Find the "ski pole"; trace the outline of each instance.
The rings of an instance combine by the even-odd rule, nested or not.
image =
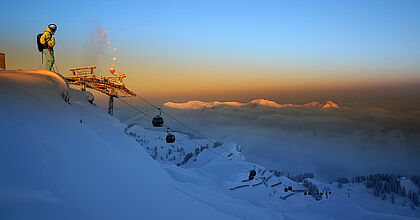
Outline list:
[[[59,72],[57,64],[54,63],[54,69],[55,69],[58,74]]]

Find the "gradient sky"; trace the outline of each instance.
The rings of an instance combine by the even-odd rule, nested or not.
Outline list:
[[[380,100],[391,108],[405,109],[403,105],[411,105],[408,110],[420,110],[418,87],[420,83],[420,1],[398,0],[355,1],[149,1],[75,1],[7,1],[1,3],[0,24],[0,51],[6,52],[8,68],[36,69],[41,67],[41,57],[36,48],[35,37],[50,23],[58,24],[56,54],[58,70],[66,76],[68,68],[89,65],[97,65],[103,73],[111,64],[112,50],[97,51],[93,45],[97,31],[103,28],[108,30],[107,34],[118,52],[117,70],[128,74],[127,85],[137,92],[159,101],[186,101],[191,99],[229,101],[247,101],[254,98],[269,98],[281,103],[334,99],[348,103],[369,102]],[[394,98],[388,101],[390,90]],[[381,108],[385,104],[376,104]]]

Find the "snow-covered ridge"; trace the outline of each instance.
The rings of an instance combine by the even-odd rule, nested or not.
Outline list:
[[[242,162],[243,158],[241,151],[241,147],[232,141],[216,141],[211,144],[208,140],[200,139],[190,139],[190,137],[184,134],[177,132],[172,132],[176,137],[176,142],[172,144],[167,144],[165,141],[166,132],[162,131],[157,131],[146,129],[138,125],[133,125],[126,129],[126,133],[134,138],[151,156],[155,160],[168,162],[183,167],[200,167],[219,160],[225,160],[238,161]]]
[[[278,219],[413,219],[420,217],[419,209],[414,205],[414,190],[418,190],[418,181],[407,178],[380,175],[357,179],[357,181],[323,182],[313,175],[288,176],[281,172],[270,170],[262,166],[245,161],[242,156],[241,147],[231,141],[224,140],[211,143],[207,140],[193,139],[176,131],[177,141],[170,145],[164,141],[166,131],[152,130],[136,125],[129,127],[90,103],[85,92],[71,89],[59,75],[48,71],[0,71],[0,219],[230,219],[263,220]],[[410,191],[411,200],[394,192],[400,190],[399,185]],[[247,180],[250,169],[255,169],[257,174],[254,180]],[[373,190],[381,195],[387,195],[385,199],[373,196]]]
[[[246,106],[262,106],[274,108],[300,107],[315,107],[325,109],[338,109],[342,107],[332,101],[327,101],[326,103],[312,102],[305,104],[301,105],[293,104],[280,104],[273,101],[268,100],[264,99],[256,99],[246,103],[236,102],[223,102],[215,101],[211,102],[195,101],[190,101],[182,103],[167,102],[163,104],[167,107],[178,109],[187,110],[192,110],[205,109],[214,108],[219,106],[241,107]]]
[[[131,137],[123,133],[126,126],[86,100],[85,93],[70,88],[60,75],[47,71],[6,71],[0,71],[0,215],[0,219],[179,219],[244,219],[237,216],[246,215],[242,212],[234,212],[218,208],[217,200],[209,198],[207,204],[196,199],[202,190],[198,188],[198,193],[186,193],[183,184],[175,180]],[[255,212],[254,219],[275,219],[275,217],[265,214],[256,207],[248,203],[240,205],[251,212]],[[237,200],[227,197],[224,202],[235,204]],[[69,93],[63,97],[63,92]]]
[[[208,140],[198,139],[191,140],[188,136],[174,132],[178,138],[176,142],[168,145],[164,140],[165,132],[148,130],[138,125],[133,125],[125,131],[136,140],[155,160],[159,161],[172,176],[180,181],[187,181],[183,178],[187,177],[189,184],[193,183],[215,191],[248,201],[260,207],[282,210],[284,217],[300,219],[322,219],[326,218],[339,219],[347,219],[341,213],[348,215],[348,219],[411,219],[408,217],[399,215],[420,216],[420,212],[415,208],[420,204],[418,200],[419,193],[415,193],[420,189],[416,186],[419,182],[418,177],[408,178],[396,175],[388,175],[380,174],[356,177],[350,179],[343,177],[332,183],[328,183],[317,180],[314,174],[308,173],[296,176],[273,170],[269,170],[262,166],[243,161],[241,147],[232,142],[217,141],[210,145]],[[253,180],[247,181],[247,168],[257,170],[257,177]],[[335,214],[328,209],[336,209],[341,210]],[[218,181],[216,181],[208,176],[218,177]],[[291,186],[292,190],[285,190]],[[324,210],[321,215],[320,210]]]

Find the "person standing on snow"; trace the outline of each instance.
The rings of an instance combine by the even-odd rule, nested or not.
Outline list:
[[[39,40],[42,46],[42,49],[43,57],[45,61],[45,68],[43,69],[53,71],[53,66],[55,62],[54,51],[53,47],[55,46],[56,42],[54,37],[53,36],[56,30],[57,30],[57,26],[54,24],[50,24],[44,31],[42,35]]]

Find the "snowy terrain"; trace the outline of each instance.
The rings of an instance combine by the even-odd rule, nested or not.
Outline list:
[[[175,132],[177,140],[172,145],[165,142],[166,131],[148,129],[136,124],[123,124],[89,102],[90,94],[69,88],[63,77],[48,71],[0,71],[0,138],[0,219],[247,219],[251,220],[260,219],[420,219],[420,210],[413,197],[419,195],[418,180],[403,176],[377,176],[343,179],[331,183],[310,174],[304,175],[281,173],[246,161],[240,146],[233,141],[197,139],[187,134]],[[246,181],[251,169],[258,171],[255,180]],[[405,194],[400,192],[403,186]]]

